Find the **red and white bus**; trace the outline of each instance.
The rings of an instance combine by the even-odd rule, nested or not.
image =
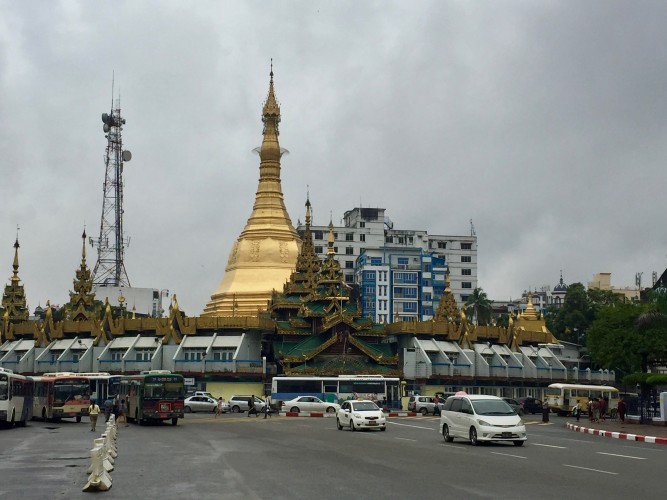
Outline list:
[[[59,420],[63,418],[75,418],[77,422],[81,421],[82,416],[87,416],[91,398],[90,380],[82,374],[63,372],[55,372],[33,377],[34,382],[33,417],[45,420]]]
[[[32,408],[33,382],[31,378],[16,374],[11,370],[0,367],[0,425],[19,426],[25,426],[28,420],[32,419]]]

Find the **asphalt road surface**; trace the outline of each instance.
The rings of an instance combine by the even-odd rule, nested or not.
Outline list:
[[[231,415],[216,418],[206,414],[190,414],[175,427],[168,424],[141,427],[133,424],[119,429],[118,450],[110,492],[82,493],[94,436],[86,422],[31,422],[26,428],[0,429],[0,499],[90,498],[92,494],[107,499],[311,499],[394,499],[439,498],[495,499],[513,498],[546,499],[592,498],[617,499],[660,497],[663,493],[667,446],[631,442],[577,433],[564,429],[565,418],[552,418],[551,424],[543,425],[536,416],[525,416],[530,439],[522,448],[502,443],[474,447],[462,439],[446,444],[438,430],[438,417],[391,418],[387,432],[364,432],[338,431],[333,418],[295,418],[274,416],[270,419]]]

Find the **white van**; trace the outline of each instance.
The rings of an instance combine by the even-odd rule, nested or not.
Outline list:
[[[522,446],[527,438],[526,429],[519,415],[500,397],[485,395],[466,395],[454,395],[447,399],[442,409],[440,420],[440,430],[446,442],[452,442],[455,437],[471,440],[471,444],[476,445],[484,441],[510,441],[516,446]]]

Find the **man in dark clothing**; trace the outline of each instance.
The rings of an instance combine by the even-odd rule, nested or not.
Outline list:
[[[549,406],[547,400],[545,400],[542,407],[542,421],[546,423],[547,422],[549,422]]]
[[[626,412],[626,404],[623,398],[622,397],[618,404],[617,409],[618,415],[621,422],[624,423],[625,416]]]
[[[255,397],[256,396],[252,395],[250,400],[249,403],[248,417],[253,413],[257,416],[258,414],[255,405]]]

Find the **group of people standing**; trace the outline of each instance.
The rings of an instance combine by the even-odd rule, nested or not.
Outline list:
[[[124,422],[126,427],[128,426],[126,412],[127,414],[127,405],[125,399],[120,399],[118,395],[113,399],[107,399],[104,404],[104,409],[105,421],[107,423],[112,413],[114,414],[117,423]],[[88,411],[90,419],[90,423],[91,431],[95,431],[97,422],[101,409],[95,400],[91,400],[90,406],[88,407]]]
[[[589,398],[586,404],[586,410],[590,423],[599,423],[605,420],[609,408],[608,401],[603,398]],[[625,423],[626,408],[626,404],[623,398],[621,398],[617,406],[617,414],[621,422]],[[580,403],[577,401],[572,410],[572,415],[575,416],[578,422],[580,419],[582,409]]]

